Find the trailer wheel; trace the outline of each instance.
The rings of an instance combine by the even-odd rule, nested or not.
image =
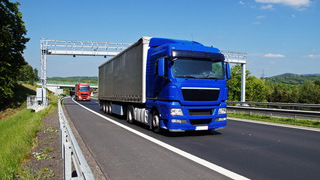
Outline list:
[[[133,124],[134,122],[134,110],[133,106],[128,106],[127,111],[127,121],[128,123]]]
[[[105,113],[108,114],[109,114],[109,103],[107,102],[105,102]]]
[[[151,122],[152,126],[151,126],[153,131],[156,133],[160,133],[161,130],[160,125],[160,120],[159,113],[156,111],[155,110],[152,114],[152,120]]]
[[[104,102],[102,102],[102,109],[105,114],[106,112],[106,103]]]
[[[108,102],[107,105],[107,114],[112,114],[112,109],[111,102]]]

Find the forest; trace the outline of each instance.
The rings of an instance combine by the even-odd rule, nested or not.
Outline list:
[[[288,73],[277,76],[266,78],[261,79],[251,75],[251,73],[248,69],[246,72],[246,101],[265,102],[278,102],[293,103],[297,103],[320,104],[320,75],[300,75],[292,74]],[[228,80],[229,96],[229,101],[240,101],[241,75],[241,65],[237,65],[232,68],[231,72],[232,78]]]

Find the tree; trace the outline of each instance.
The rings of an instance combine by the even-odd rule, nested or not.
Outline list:
[[[22,20],[22,15],[18,8],[19,2],[12,3],[7,0],[0,0],[0,107],[4,106],[6,101],[14,96],[14,93],[13,89],[17,82],[19,75],[21,67],[26,64],[26,63],[22,55],[25,48],[25,44],[30,40],[24,37],[27,32],[23,21]]]
[[[33,84],[35,80],[36,81],[38,81],[39,80],[38,75],[38,71],[37,69],[33,69],[30,65],[27,64],[25,65],[20,69],[20,73],[19,80],[22,81],[27,82],[25,83]]]
[[[33,71],[34,77],[34,81],[39,81],[38,70],[35,68]]]
[[[246,101],[252,101],[261,102],[266,101],[266,97],[268,93],[268,89],[266,85],[262,79],[259,79],[254,76],[249,76],[248,78],[247,76],[246,91]]]
[[[280,83],[268,83],[270,90],[269,94],[267,96],[267,101],[272,102],[279,102],[294,103],[298,103],[299,101],[300,88],[296,85],[292,85]]]
[[[228,93],[229,95],[228,99],[231,101],[238,101],[240,100],[241,92],[241,66],[239,65],[237,65],[231,68],[231,79],[229,79],[227,83],[229,91]]]
[[[247,70],[246,73],[246,100],[249,101],[265,101],[268,90],[266,85],[263,80],[262,80],[250,75],[252,73],[251,72]],[[227,98],[231,101],[238,101],[240,100],[241,92],[241,65],[237,65],[233,67],[232,66],[231,73],[232,78],[228,80],[229,98]]]
[[[309,82],[308,82],[301,86],[300,93],[300,101],[301,103],[318,104],[320,103],[320,86],[318,81],[313,82],[315,83]]]

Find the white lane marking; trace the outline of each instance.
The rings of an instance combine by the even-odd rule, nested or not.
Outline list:
[[[269,122],[258,121],[243,119],[234,118],[230,117],[232,118],[228,118],[228,120],[237,121],[245,122],[249,123],[262,124],[264,125],[275,126],[289,128],[303,130],[311,131],[320,132],[320,129],[315,128],[307,127],[298,126],[285,124],[281,124]]]
[[[121,127],[139,136],[152,142],[169,150],[186,158],[190,160],[208,168],[219,173],[232,179],[240,180],[249,180],[249,179],[243,176],[226,169],[222,167],[217,165],[198,157],[170,145],[154,138],[140,132],[124,125],[116,121],[96,112],[88,108],[77,102],[72,99],[75,103],[87,110],[99,116],[104,119]]]

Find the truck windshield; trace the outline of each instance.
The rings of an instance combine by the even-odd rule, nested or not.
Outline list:
[[[90,89],[90,87],[88,86],[80,86],[79,91],[89,91]]]
[[[174,77],[179,78],[188,78],[207,79],[220,79],[224,78],[223,63],[222,61],[216,61],[204,59],[184,59],[178,58],[173,61],[172,62],[172,73]]]

